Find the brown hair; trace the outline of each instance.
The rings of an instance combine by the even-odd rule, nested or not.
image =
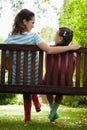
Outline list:
[[[63,37],[63,41],[61,45],[64,46],[65,44],[65,46],[69,44],[72,40],[73,36],[73,31],[70,29],[66,27],[62,27],[60,28],[59,29],[59,36]]]
[[[20,34],[21,34],[27,30],[27,29],[23,22],[24,19],[27,21],[31,20],[33,16],[34,18],[35,14],[31,11],[30,11],[27,9],[22,9],[16,16],[14,20],[13,28],[12,31],[11,35],[14,35],[19,33]]]

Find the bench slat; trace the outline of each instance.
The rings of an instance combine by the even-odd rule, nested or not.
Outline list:
[[[27,81],[28,71],[28,51],[24,51],[24,66],[23,70],[24,68],[23,75],[23,79],[25,85]]]
[[[39,66],[38,70],[39,68],[38,72],[39,74],[38,78],[39,84],[42,84],[43,83],[42,79],[43,75],[43,52],[41,50],[39,53]]]
[[[11,50],[9,53],[9,60],[8,58],[7,63],[8,75],[8,82],[9,84],[12,83],[12,70],[13,58],[13,52]]]
[[[68,60],[69,67],[68,65],[68,85],[73,87],[73,79],[74,67],[73,68],[74,64],[74,58],[73,60],[74,54],[73,53],[69,53],[68,58],[69,62]]]
[[[30,53],[32,54],[31,57],[31,84],[34,84],[35,79],[34,81],[35,77],[35,52]]]
[[[2,51],[1,56],[1,83],[5,83],[5,74],[6,62],[6,51]]]
[[[46,81],[46,84],[50,84],[51,80],[50,77],[51,65],[51,55],[47,54],[46,57],[46,79],[45,77]]]
[[[85,54],[84,55],[84,69],[83,72],[84,70],[83,77],[83,86],[87,87],[87,53]]]
[[[21,55],[21,51],[17,51],[16,54],[17,52],[16,57],[16,82],[19,83],[20,83],[20,64],[21,58],[20,60]]]
[[[58,72],[58,63],[59,57],[56,53],[55,55],[52,55],[53,61],[53,67],[54,65],[53,72],[53,81],[54,85],[57,85],[58,83],[58,75],[59,77]],[[52,76],[51,74],[50,76]]]
[[[80,67],[81,59],[80,61],[81,55],[81,53],[79,53],[77,54],[76,63],[76,82],[75,87],[80,86]]]
[[[61,83],[59,83],[63,86],[65,86],[66,82],[65,84],[65,69],[66,59],[66,55],[67,54],[63,53],[61,55]]]

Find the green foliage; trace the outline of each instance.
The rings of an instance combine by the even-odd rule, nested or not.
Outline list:
[[[10,102],[10,104],[23,105],[23,95],[21,94],[16,94],[16,95]]]
[[[87,46],[87,10],[86,12],[87,8],[87,0],[70,0],[68,1],[70,2],[65,4],[60,16],[60,26],[67,26],[74,30],[74,41],[76,41],[82,45],[83,46]]]
[[[70,0],[66,1],[63,8],[61,12],[60,19],[60,26],[66,26],[72,29],[73,29],[74,33],[74,38],[73,40],[77,42],[81,45],[83,46],[87,46],[87,21],[86,23],[87,19],[87,0]],[[74,107],[83,106],[87,106],[87,96],[65,96],[63,102],[64,105],[72,106]],[[82,79],[82,73],[81,75],[81,81]],[[81,59],[83,59],[82,57]]]
[[[44,0],[44,2],[49,2],[51,0]]]
[[[12,100],[16,97],[16,94],[2,94],[1,92],[0,97],[0,105],[6,104],[10,104]]]
[[[0,105],[14,104],[19,104],[17,105],[23,104],[23,98],[21,94],[0,94]]]
[[[62,103],[64,105],[74,107],[87,107],[87,96],[64,96]]]

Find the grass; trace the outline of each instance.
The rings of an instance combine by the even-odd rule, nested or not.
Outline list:
[[[47,106],[42,106],[42,111],[38,113],[37,114],[33,106],[32,111],[32,122],[27,122],[27,123],[23,121],[24,117],[24,115],[23,106],[11,105],[13,106],[7,105],[5,106],[0,106],[0,130],[87,130],[87,109],[85,108],[72,108],[61,106],[59,107],[59,111],[60,117],[57,121],[56,119],[56,125],[54,125],[50,124],[48,119],[49,107]]]

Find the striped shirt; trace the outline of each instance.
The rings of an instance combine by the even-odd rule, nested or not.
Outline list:
[[[5,42],[7,44],[19,44],[34,45],[38,45],[44,41],[42,39],[37,33],[33,32],[24,32],[26,33],[11,36],[6,39]],[[15,84],[16,82],[16,52],[14,52],[13,59],[13,68],[12,79],[12,83]],[[22,51],[21,55],[20,66],[20,84],[23,84],[23,73],[24,59],[24,54]],[[28,52],[28,76],[27,83],[25,84],[30,84],[31,76],[31,52]],[[38,54],[36,51],[36,53],[35,57],[36,55],[35,62],[35,84],[38,84]]]

